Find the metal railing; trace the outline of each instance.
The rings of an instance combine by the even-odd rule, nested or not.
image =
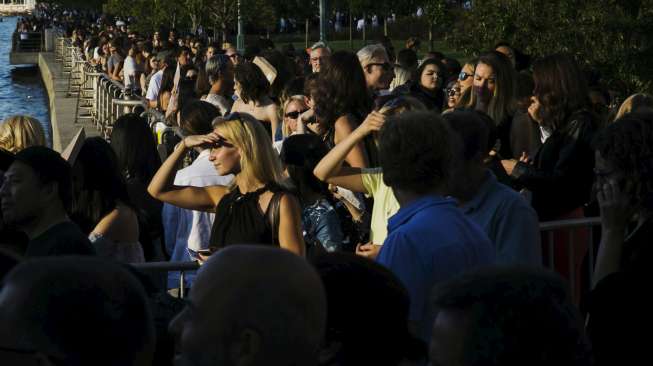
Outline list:
[[[110,76],[102,72],[98,72],[94,65],[85,60],[81,50],[72,44],[70,40],[58,33],[55,44],[55,60],[63,65],[63,73],[68,75],[68,96],[77,96],[77,107],[75,122],[84,119],[92,120],[95,126],[105,139],[109,138],[115,121],[124,114],[134,112],[138,108],[146,108],[147,104],[145,99],[139,96],[127,96],[124,85],[118,81],[112,80]],[[147,121],[152,125],[152,120]]]
[[[540,229],[542,241],[543,265],[548,268],[557,272],[567,279],[575,300],[579,301],[583,290],[592,283],[595,263],[595,257],[598,247],[598,243],[595,239],[594,230],[601,225],[600,217],[573,219],[545,222],[540,223]]]
[[[185,273],[189,271],[195,271],[199,269],[200,265],[197,261],[191,262],[154,262],[131,264],[134,268],[142,272],[150,274],[156,274],[172,272],[180,272],[178,297],[181,298],[185,297],[186,293],[186,278]]]
[[[567,236],[564,247],[569,257],[567,264],[570,277],[561,272],[562,277],[567,277],[573,294],[577,294],[580,289],[576,283],[579,270],[575,255],[579,254],[587,258],[588,268],[587,278],[590,284],[594,268],[595,245],[593,229],[600,227],[600,217],[544,222],[540,223],[540,231],[543,237],[547,238],[543,244],[544,253],[549,257],[542,265],[559,273],[560,271],[555,261],[556,243],[556,234],[562,233]],[[179,297],[185,296],[186,289],[185,272],[198,270],[200,266],[198,262],[149,262],[151,263],[133,264],[135,268],[147,273],[180,272]],[[584,235],[584,241],[579,241],[577,235],[579,231],[587,231],[589,235]],[[580,248],[582,253],[574,253]]]

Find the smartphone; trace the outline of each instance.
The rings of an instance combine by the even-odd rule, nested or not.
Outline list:
[[[213,250],[209,249],[199,249],[201,250],[197,250],[196,253],[201,255],[204,256],[211,256],[209,255],[213,254]]]

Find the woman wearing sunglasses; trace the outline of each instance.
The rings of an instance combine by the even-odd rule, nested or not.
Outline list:
[[[278,246],[300,255],[304,255],[304,244],[301,230],[300,207],[297,199],[286,191],[282,184],[282,176],[280,163],[269,142],[269,136],[259,122],[247,115],[235,113],[224,118],[215,119],[213,132],[206,135],[197,135],[185,137],[155,175],[148,188],[149,193],[158,200],[187,209],[216,213],[208,245],[212,251],[234,244],[261,244]],[[235,174],[235,178],[230,186],[220,186],[198,187],[174,185],[175,169],[189,148],[204,146],[211,148],[209,159],[213,164],[219,175]]]
[[[300,116],[309,110],[303,95],[295,95],[286,100],[283,107],[283,121],[282,130],[284,139],[289,136],[296,134],[301,134],[308,131],[304,126],[304,122],[300,120]]]

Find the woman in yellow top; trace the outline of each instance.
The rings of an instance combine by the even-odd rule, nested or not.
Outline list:
[[[398,211],[399,205],[391,189],[383,183],[383,175],[380,168],[355,168],[342,165],[348,153],[368,135],[372,133],[376,134],[380,130],[388,116],[397,115],[406,111],[421,110],[426,109],[420,101],[410,97],[398,97],[389,101],[378,111],[374,111],[368,115],[361,125],[354,130],[331,150],[319,163],[313,171],[316,177],[331,184],[348,189],[355,192],[362,192],[374,198],[374,204],[372,210],[370,237],[370,243],[356,245],[356,254],[375,259],[387,235],[387,220]]]

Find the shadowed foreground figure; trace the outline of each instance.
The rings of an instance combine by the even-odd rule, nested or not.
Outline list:
[[[555,273],[542,270],[514,267],[512,268],[488,269],[470,273],[444,283],[434,289],[434,303],[437,314],[433,327],[430,352],[431,366],[496,366],[519,365],[544,366],[583,366],[591,364],[588,344],[586,340],[580,315],[571,301],[571,294],[563,279]]]
[[[237,245],[218,250],[200,269],[185,308],[170,324],[170,330],[177,337],[179,353],[175,360],[176,365],[210,366],[223,365],[307,366],[316,364],[318,348],[323,338],[326,320],[326,296],[319,277],[305,260],[287,251],[276,248],[248,245]]]
[[[119,264],[95,258],[80,256],[36,259],[25,262],[17,266],[5,277],[0,295],[0,365],[68,365],[145,366],[151,364],[155,340],[153,323],[143,287],[134,276]]]
[[[426,357],[426,345],[410,334],[408,325],[409,303],[409,294],[397,277],[384,267],[366,258],[348,253],[337,252],[318,256],[313,263],[323,282],[327,293],[328,309],[327,329],[324,345],[320,353],[320,366],[352,366],[365,365],[388,366],[402,365],[412,361],[423,362]],[[366,313],[361,317],[361,311]]]

